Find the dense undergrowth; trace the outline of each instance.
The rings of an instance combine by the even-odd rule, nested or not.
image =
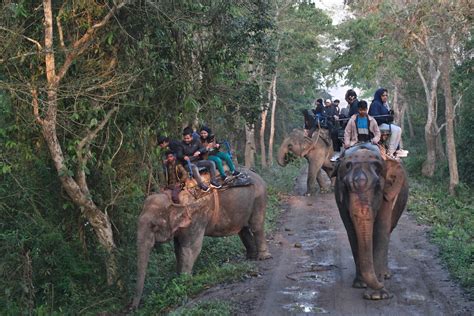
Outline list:
[[[430,179],[421,176],[420,171],[425,156],[415,154],[416,150],[405,160],[410,179],[410,192],[408,204],[408,210],[420,222],[431,226],[430,233],[431,240],[439,247],[440,255],[453,278],[459,281],[471,299],[474,298],[474,198],[472,188],[463,184],[458,187],[456,196],[449,195],[447,182],[443,180],[449,177],[446,163],[441,163],[434,177]]]

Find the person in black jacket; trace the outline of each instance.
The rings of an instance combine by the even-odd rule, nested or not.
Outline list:
[[[169,137],[163,136],[159,136],[157,139],[158,144],[162,149],[171,151],[172,153],[177,154],[179,151],[181,147],[181,143],[178,141],[174,140],[170,140]]]
[[[183,150],[182,147],[182,143],[178,141],[174,140],[170,140],[169,137],[163,136],[158,136],[158,144],[161,148],[174,154],[181,164],[187,169],[191,166],[191,172],[193,177],[198,184],[199,188],[205,192],[207,192],[210,190],[208,186],[204,184],[204,183],[200,175],[198,167],[194,164],[190,163],[188,166],[188,163],[182,159],[179,159],[179,155],[182,155]]]
[[[387,129],[390,131],[390,135],[387,153],[389,156],[406,157],[408,153],[408,151],[400,149],[401,150],[397,150],[400,144],[402,131],[400,127],[392,123],[393,121],[393,112],[390,108],[388,101],[388,93],[387,89],[383,88],[379,88],[374,94],[374,98],[370,106],[369,115],[373,116],[376,120],[378,124],[381,129]]]
[[[350,108],[349,111],[348,118],[352,117],[352,115],[357,114],[358,114],[358,110],[359,106],[358,107],[359,101],[357,98],[357,93],[352,89],[348,89],[345,95],[345,99],[348,103]]]
[[[206,149],[201,143],[198,139],[193,139],[193,130],[190,128],[185,128],[183,131],[183,139],[181,143],[181,151],[177,155],[178,159],[186,166],[189,163],[198,167],[205,167],[210,173],[211,177],[210,186],[216,188],[221,188],[222,186],[217,182],[216,177],[216,167],[214,162],[209,160],[203,160],[201,157],[202,154],[206,153]],[[199,172],[196,174],[199,175]]]

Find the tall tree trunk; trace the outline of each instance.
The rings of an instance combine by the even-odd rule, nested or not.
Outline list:
[[[454,127],[454,110],[450,78],[450,55],[448,47],[442,55],[443,60],[441,66],[441,78],[445,99],[446,132],[447,153],[450,178],[449,185],[449,191],[453,196],[456,187],[459,183],[459,178],[457,162]]]
[[[274,143],[275,125],[276,105],[277,103],[277,95],[276,91],[277,77],[278,72],[276,70],[272,80],[272,101],[271,120],[270,133],[268,151],[268,161],[270,166],[274,165],[273,164],[273,145]]]
[[[417,70],[424,87],[427,105],[427,119],[424,130],[425,130],[425,136],[427,155],[426,159],[422,167],[422,175],[429,177],[433,177],[436,165],[436,145],[438,130],[436,120],[437,116],[436,99],[437,86],[440,73],[439,69],[435,69],[434,61],[429,57],[429,63],[430,87],[428,84],[423,74],[420,66],[417,67]]]
[[[265,140],[266,121],[269,107],[271,100],[271,93],[273,82],[272,80],[268,89],[266,104],[262,106],[261,118],[260,137],[260,143],[261,161],[261,165],[263,168],[267,167],[266,149]]]
[[[47,82],[47,98],[46,102],[47,110],[44,119],[39,118],[37,105],[38,99],[37,92],[33,93],[33,107],[37,120],[41,125],[43,136],[48,146],[49,151],[62,186],[76,206],[80,209],[82,214],[90,223],[97,237],[100,244],[108,254],[106,265],[107,271],[107,281],[109,285],[113,284],[117,276],[117,266],[114,252],[116,248],[113,238],[113,233],[110,220],[107,214],[100,210],[91,198],[85,177],[83,165],[87,160],[82,156],[82,152],[105,125],[110,117],[117,109],[112,109],[95,130],[89,132],[80,142],[77,147],[78,163],[76,178],[72,177],[72,171],[67,168],[64,156],[57,134],[58,91],[60,86],[60,82],[77,56],[85,51],[96,30],[106,24],[112,17],[125,3],[125,0],[113,6],[101,21],[91,26],[82,37],[73,43],[70,51],[66,50],[66,56],[63,65],[56,72],[55,53],[53,45],[53,18],[51,0],[43,0],[45,38],[44,42],[45,62]]]
[[[245,133],[246,137],[245,152],[245,167],[248,168],[253,168],[255,165],[255,131],[254,124],[251,125],[245,124]]]
[[[400,96],[399,89],[400,91],[401,80],[397,78],[395,80],[394,78],[395,87],[394,85],[393,100],[392,109],[394,112],[394,123],[398,125],[399,126],[401,125],[400,120],[401,120],[400,103]]]
[[[409,136],[411,140],[412,139],[415,137],[415,133],[413,127],[413,125],[410,114],[410,109],[409,104],[405,102],[405,107],[404,105],[405,111],[405,112],[407,120],[409,132]]]
[[[443,145],[442,138],[441,129],[437,123],[436,121],[434,129],[435,128],[437,130],[436,137],[436,151],[435,149],[436,154],[436,158],[438,161],[445,160],[446,158],[445,149]],[[436,108],[436,113],[438,110],[438,97],[436,94],[436,102],[435,100]]]

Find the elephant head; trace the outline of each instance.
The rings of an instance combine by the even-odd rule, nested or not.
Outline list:
[[[305,135],[303,130],[298,129],[294,129],[283,141],[279,149],[277,161],[282,166],[286,166],[287,162],[288,162],[287,158],[287,154],[292,153],[299,157],[302,157],[307,154],[308,149],[312,146],[312,139],[306,136]]]
[[[307,160],[309,165],[307,183],[307,194],[312,196],[316,191],[316,180],[317,180],[322,190],[329,190],[329,187],[326,182],[320,171],[322,167],[328,175],[332,173],[332,166],[329,157],[333,154],[332,143],[329,135],[329,131],[325,129],[318,129],[313,132],[312,138],[309,138],[302,129],[294,129],[283,141],[279,149],[277,160],[280,166],[285,166],[288,161],[287,156],[290,152],[299,157],[303,157]]]
[[[405,171],[399,162],[383,160],[377,147],[373,145],[363,145],[354,147],[346,151],[338,165],[335,193],[338,206],[343,220],[347,230],[356,265],[356,278],[366,283],[368,287],[379,293],[368,298],[373,299],[388,298],[388,293],[384,289],[381,279],[388,269],[386,260],[389,236],[396,224],[406,204],[408,189]]]
[[[137,279],[135,296],[132,303],[132,308],[137,308],[139,304],[142,295],[147,267],[150,253],[156,242],[165,242],[171,240],[178,229],[187,227],[191,224],[191,220],[187,212],[186,208],[172,203],[166,194],[155,194],[148,197],[145,202],[143,209],[138,219],[137,240],[138,257],[137,260]]]

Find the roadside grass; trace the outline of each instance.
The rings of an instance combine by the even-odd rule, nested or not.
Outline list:
[[[201,292],[220,283],[233,282],[244,278],[255,269],[255,263],[245,260],[245,250],[238,236],[215,238],[205,237],[202,251],[194,267],[194,276],[184,275],[177,276],[175,272],[175,260],[173,246],[170,242],[159,246],[151,256],[145,286],[143,306],[134,314],[141,315],[160,314],[169,313],[173,315],[232,315],[232,306],[227,302],[220,301],[204,302],[192,307],[181,307]],[[295,177],[299,174],[301,163],[295,163],[283,168],[277,166],[256,170],[267,182],[268,197],[265,227],[267,232],[275,229],[277,219],[282,210],[280,204],[283,196],[292,191]]]
[[[408,159],[406,164],[410,179],[410,192],[408,204],[408,209],[416,218],[420,222],[431,226],[430,235],[431,239],[439,248],[441,257],[453,278],[459,281],[471,299],[474,299],[474,197],[472,189],[464,185],[460,185],[455,196],[450,196],[448,192],[448,177],[446,173],[447,167],[441,163],[435,176],[431,180],[420,175],[421,166],[424,157],[415,156]]]
[[[169,316],[225,316],[232,315],[232,308],[230,304],[226,302],[220,301],[211,301],[205,302],[200,303],[193,307],[184,309],[179,309],[170,313]]]

